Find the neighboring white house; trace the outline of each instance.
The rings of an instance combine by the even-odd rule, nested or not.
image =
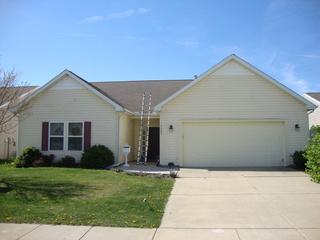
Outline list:
[[[286,87],[235,55],[230,55],[194,80],[156,80],[113,82],[88,82],[67,69],[27,97],[31,107],[19,118],[18,141],[18,150],[20,154],[23,148],[30,145],[38,148],[46,154],[54,153],[59,159],[65,155],[71,155],[79,159],[84,149],[94,144],[103,144],[110,148],[119,162],[124,161],[121,149],[124,144],[130,144],[133,150],[129,157],[132,161],[136,159],[139,131],[139,115],[142,92],[147,91],[152,93],[152,114],[149,137],[150,141],[149,154],[151,159],[160,159],[160,164],[166,165],[171,162],[186,167],[252,167],[285,166],[291,164],[291,154],[305,147],[309,135],[308,112],[316,108],[314,104]]]
[[[12,157],[16,155],[16,151],[17,135],[18,135],[17,131],[18,119],[17,117],[13,117],[12,119],[3,126],[3,131],[1,131],[0,136],[0,159],[6,159],[10,157]],[[34,86],[27,86],[23,87],[16,87],[20,90],[14,90],[13,93],[18,95],[16,96],[22,97],[27,94],[32,92],[36,87]],[[11,112],[7,112],[8,115]]]
[[[311,92],[313,93],[308,93],[304,94],[304,97],[310,101],[317,106],[317,108],[309,114],[309,126],[312,127],[310,126],[320,125],[320,92]]]

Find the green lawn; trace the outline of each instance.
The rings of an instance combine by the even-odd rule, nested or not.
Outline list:
[[[0,165],[0,222],[31,223],[86,225],[114,226],[129,227],[158,227],[162,217],[165,205],[169,196],[174,180],[169,178],[163,179],[128,175],[124,173],[117,173],[112,171],[57,168],[37,168],[17,169],[7,165]]]

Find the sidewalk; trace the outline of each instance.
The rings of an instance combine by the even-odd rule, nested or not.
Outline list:
[[[44,240],[95,240],[106,239],[129,240],[153,240],[156,230],[156,229],[123,228],[101,227],[79,226],[53,225],[25,224],[10,224],[0,223],[0,240]]]

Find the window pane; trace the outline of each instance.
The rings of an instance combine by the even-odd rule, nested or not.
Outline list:
[[[50,150],[63,150],[63,137],[50,137]]]
[[[64,124],[62,123],[50,123],[50,135],[61,136],[63,136],[64,132]]]
[[[69,123],[69,135],[72,136],[82,136],[82,123]]]
[[[82,148],[82,137],[69,137],[68,140],[68,150],[80,150],[81,152]]]

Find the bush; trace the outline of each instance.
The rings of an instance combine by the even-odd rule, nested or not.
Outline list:
[[[53,164],[54,158],[55,160],[55,155],[53,154],[49,154],[51,155],[42,155],[43,166],[52,166]]]
[[[313,125],[310,129],[310,137],[313,138],[318,132],[320,135],[320,125]]]
[[[55,157],[55,155],[53,154],[47,155],[41,154],[41,157],[37,160],[35,160],[32,164],[33,167],[48,167],[53,165],[53,161]]]
[[[35,161],[38,161],[41,157],[41,152],[37,149],[33,147],[26,147],[23,151],[21,155],[20,155],[16,158],[14,163],[16,167],[31,167]]]
[[[14,164],[15,158],[16,157],[10,157],[7,159],[0,159],[0,165],[5,165],[8,164],[6,165]]]
[[[59,166],[64,167],[76,167],[76,161],[74,157],[67,155],[61,159],[61,165]]]
[[[307,158],[307,163],[306,165],[307,169],[307,173],[309,173],[312,179],[316,182],[320,182],[320,133],[317,133],[309,142],[308,146],[306,148],[304,156],[305,157]]]
[[[304,169],[306,168],[306,164],[307,160],[304,156],[305,151],[297,151],[292,155],[293,161],[297,169],[305,170]]]
[[[97,169],[104,169],[113,164],[114,162],[114,157],[113,153],[110,149],[103,145],[95,145],[90,148],[84,151],[81,158],[80,165],[82,168]]]

